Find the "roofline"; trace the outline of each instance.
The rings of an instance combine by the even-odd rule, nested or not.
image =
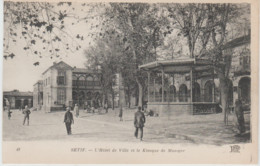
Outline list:
[[[3,91],[3,96],[25,96],[23,97],[28,96],[33,96],[33,92],[29,91],[28,92],[22,91],[23,92],[18,91],[17,93],[20,93],[17,95],[11,94],[9,93],[14,93],[14,91]],[[26,95],[22,95],[22,93],[28,93]],[[29,93],[31,94],[28,94]]]
[[[33,84],[33,86],[36,85],[36,84],[41,82],[43,80],[38,80],[37,82]]]
[[[96,71],[90,70],[87,68],[73,68],[72,71],[74,73],[82,73],[93,74],[97,74],[95,73],[99,74],[102,72],[99,70]],[[79,71],[75,71],[75,69],[86,70],[83,72]]]
[[[233,48],[238,47],[245,44],[249,44],[251,42],[251,38],[250,33],[249,35],[245,35],[241,37],[236,38],[226,43],[223,47],[223,49]]]
[[[48,70],[61,63],[65,63],[67,65],[73,70],[73,67],[72,67],[63,61],[61,61],[59,62],[55,64],[54,64],[45,70],[42,74],[42,75],[46,73]]]
[[[46,73],[49,69],[51,69],[53,65],[51,66],[45,70],[42,74],[42,75]]]
[[[180,64],[180,65],[184,63],[188,64],[186,63],[191,64],[195,64],[196,62],[195,58],[188,58],[186,59],[178,59],[168,60],[156,61],[145,64],[139,66],[139,69],[145,68],[149,68],[149,65],[152,69],[153,68],[163,65],[179,64]]]

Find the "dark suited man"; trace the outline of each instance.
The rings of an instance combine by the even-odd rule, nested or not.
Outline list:
[[[64,118],[64,122],[66,126],[68,136],[69,135],[71,135],[71,124],[73,123],[74,124],[73,114],[70,112],[70,108],[68,107],[67,106],[66,111]]]
[[[142,142],[143,134],[143,130],[144,124],[146,120],[145,119],[144,113],[142,112],[141,111],[141,107],[138,107],[138,111],[135,113],[134,124],[136,129],[135,132],[135,137],[138,138],[138,131],[139,129],[141,133],[140,134],[140,139]]]

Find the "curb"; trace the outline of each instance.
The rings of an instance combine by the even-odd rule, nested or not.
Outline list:
[[[233,142],[231,139],[222,138],[224,139],[208,138],[203,138],[199,136],[191,135],[178,134],[174,133],[168,133],[166,132],[164,133],[165,137],[172,138],[180,139],[185,140],[191,141],[192,143],[201,144],[212,144],[220,146],[226,144],[230,144],[243,143],[241,142],[237,142],[235,139],[237,136],[238,138],[237,134],[230,135],[230,138],[233,138]],[[245,135],[250,134],[250,132],[246,132],[241,136]]]
[[[228,142],[222,139],[210,138],[203,138],[198,136],[192,135],[186,135],[174,133],[167,133],[167,131],[164,135],[166,136],[164,137],[173,138],[185,140],[191,141],[192,143],[199,144],[209,144],[220,145],[218,146],[225,144],[229,143]]]

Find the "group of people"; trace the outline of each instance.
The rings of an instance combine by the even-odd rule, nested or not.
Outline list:
[[[146,119],[141,107],[138,107],[138,109],[134,116],[134,122],[135,130],[134,135],[137,139],[138,137],[138,133],[140,130],[140,139],[142,142],[143,136],[143,130]],[[244,112],[242,107],[242,103],[240,100],[236,100],[235,105],[235,112],[237,119],[237,127],[239,131],[240,135],[241,134],[245,132],[245,127]],[[71,125],[74,124],[73,114],[70,111],[70,107],[66,107],[66,112],[64,116],[64,121],[68,135],[70,135],[72,134],[71,129]],[[23,111],[24,117],[23,122],[23,124],[24,126],[27,120],[27,125],[29,125],[29,119],[31,112],[27,105],[26,105],[24,110]],[[74,111],[77,118],[79,117],[79,108],[77,104],[75,104]],[[123,109],[121,105],[119,112],[119,115],[120,121],[123,121]],[[8,110],[8,119],[12,118],[11,117],[12,111],[11,113],[10,109],[6,109]],[[104,108],[107,109],[107,107]]]
[[[23,124],[24,126],[27,120],[27,124],[29,127],[29,119],[31,111],[30,110],[27,105],[26,105],[22,113],[24,114]],[[12,111],[10,110],[10,106],[7,106],[6,109],[7,109],[8,119],[10,120],[11,119]]]
[[[135,130],[134,135],[137,139],[138,137],[138,133],[140,130],[140,139],[142,142],[143,136],[143,128],[146,121],[144,113],[140,110],[142,110],[141,107],[138,107],[138,109],[134,116],[134,122]],[[68,136],[69,135],[73,134],[72,133],[71,129],[71,125],[74,124],[74,120],[73,115],[70,111],[70,107],[67,107],[66,110],[66,112],[64,116],[64,121],[66,128]],[[74,108],[75,114],[77,118],[79,115],[79,109],[77,105],[77,103]],[[123,110],[121,105],[119,114],[120,120],[121,121],[123,121],[122,117],[123,115]]]

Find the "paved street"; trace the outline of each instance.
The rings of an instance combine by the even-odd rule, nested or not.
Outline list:
[[[124,109],[123,118],[123,122],[119,121],[118,115],[119,111],[118,109],[112,110],[110,108],[109,113],[105,114],[103,109],[100,113],[87,113],[82,110],[80,112],[80,117],[76,118],[74,115],[75,122],[72,126],[72,135],[67,135],[64,123],[63,122],[64,112],[60,112],[46,113],[42,111],[33,111],[30,116],[30,126],[22,126],[23,118],[23,113],[17,110],[13,110],[12,118],[9,121],[7,117],[7,112],[4,112],[3,119],[3,141],[31,141],[54,140],[85,141],[92,141],[96,142],[100,141],[139,142],[139,139],[134,138],[134,131],[133,120],[135,109]],[[144,139],[143,143],[162,143],[185,144],[207,144],[220,145],[234,143],[242,143],[250,141],[248,137],[250,133],[247,132],[244,137],[236,137],[232,123],[228,126],[224,126],[223,121],[222,114],[213,114],[211,115],[198,115],[194,116],[188,115],[168,118],[166,117],[147,117],[144,132]],[[249,131],[249,117],[248,115],[245,116],[248,131]]]
[[[119,122],[118,110],[112,111],[110,109],[108,114],[100,113],[88,113],[81,111],[79,119],[74,116],[75,123],[72,126],[72,135],[67,136],[65,126],[63,122],[64,112],[45,113],[42,111],[33,111],[30,116],[30,124],[28,127],[27,125],[23,126],[22,124],[23,120],[23,116],[22,112],[14,109],[11,120],[8,120],[7,116],[7,112],[4,112],[3,119],[3,141],[30,141],[53,140],[62,140],[79,141],[83,140],[99,142],[97,141],[110,141],[133,142],[139,142],[139,139],[134,138],[134,128],[133,124],[134,110],[129,111],[124,118],[123,122]],[[190,143],[190,141],[170,138],[170,139],[160,135],[151,133],[148,129],[144,129],[144,142],[169,143]],[[154,119],[151,118],[147,118],[147,124]]]

